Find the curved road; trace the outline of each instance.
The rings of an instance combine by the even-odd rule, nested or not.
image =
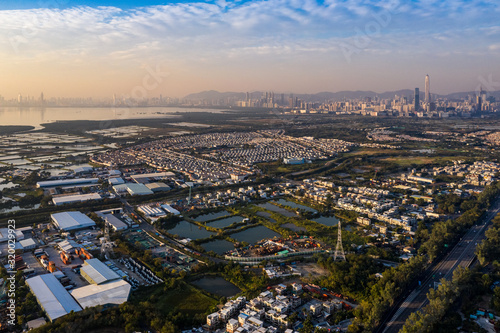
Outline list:
[[[398,333],[411,313],[421,310],[428,302],[427,297],[427,293],[443,278],[451,280],[454,271],[458,266],[469,267],[475,259],[475,253],[476,245],[485,238],[485,231],[490,224],[491,220],[500,212],[500,199],[497,199],[481,220],[479,224],[472,226],[451,251],[439,262],[434,267],[423,280],[420,287],[413,290],[407,297],[400,306],[392,311],[390,315],[392,315],[391,319],[382,324],[377,331],[385,333]]]

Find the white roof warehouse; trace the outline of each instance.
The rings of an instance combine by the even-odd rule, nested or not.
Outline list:
[[[131,290],[131,285],[123,280],[117,280],[119,281],[110,282],[99,285],[93,284],[75,289],[70,292],[71,294],[83,308],[91,307],[99,305],[118,305],[127,301]]]
[[[95,259],[89,259],[85,261],[81,268],[81,274],[89,283],[96,284],[100,284],[111,281],[115,280],[120,279],[120,276],[99,260],[99,259],[93,258]]]
[[[95,222],[84,214],[80,212],[76,211],[72,211],[66,212],[51,214],[51,218],[53,222],[60,230],[67,231],[81,229],[90,227],[95,226]]]
[[[73,311],[75,312],[83,310],[57,279],[54,275],[51,273],[37,276],[27,279],[26,282],[37,299],[40,305],[47,315],[50,320],[52,321]]]

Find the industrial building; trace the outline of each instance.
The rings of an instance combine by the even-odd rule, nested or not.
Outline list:
[[[81,248],[82,246],[74,241],[75,240],[65,240],[58,243],[57,242],[57,246],[61,249],[60,250],[68,253],[73,252],[77,249]]]
[[[48,318],[52,321],[69,313],[72,311],[77,312],[83,310],[52,273],[46,274],[37,276],[27,279],[26,281],[32,293],[33,293],[42,309],[44,310]]]
[[[118,305],[127,301],[131,290],[131,285],[127,282],[123,280],[116,281],[98,285],[94,284],[78,288],[71,291],[71,295],[75,298],[82,308],[92,307],[100,305],[104,306],[109,305]]]
[[[76,175],[88,174],[93,172],[94,168],[92,167],[82,166],[84,167],[79,167],[73,170]]]
[[[95,226],[95,222],[84,214],[80,212],[76,211],[72,211],[68,212],[63,212],[59,213],[51,214],[52,221],[57,228],[61,230],[66,231],[81,229]]]
[[[108,180],[109,184],[113,186],[116,185],[123,184],[126,182],[120,177],[116,177],[114,178],[109,178]]]
[[[109,170],[108,172],[109,176],[121,176],[121,174],[122,174],[120,170]]]
[[[126,192],[133,196],[134,195],[144,195],[153,194],[153,192],[143,184],[131,183],[126,183],[122,184],[118,184],[113,186],[113,190],[117,193],[121,194]]]
[[[97,184],[98,182],[98,178],[78,178],[74,179],[55,180],[47,181],[40,181],[36,183],[37,188],[44,188],[57,187],[72,186],[76,185],[80,186]]]
[[[154,192],[158,192],[169,191],[171,188],[167,185],[165,183],[159,182],[155,182],[147,184],[145,186]]]
[[[103,198],[97,193],[90,193],[88,194],[82,194],[70,195],[58,197],[53,197],[52,201],[56,206],[65,204],[82,202],[90,200],[99,200]]]
[[[283,161],[284,164],[293,165],[303,164],[305,163],[305,159],[303,158],[284,158]]]
[[[118,231],[127,229],[128,227],[128,225],[112,214],[104,214],[101,216],[104,220],[114,231]]]
[[[20,241],[19,242],[20,246],[22,246],[23,251],[27,251],[30,250],[35,249],[37,245],[35,241],[31,238],[27,238],[29,239],[24,239]]]
[[[101,284],[119,279],[121,277],[98,259],[89,259],[85,261],[80,270],[80,273],[89,283],[98,285]]]
[[[5,242],[7,242],[9,238],[9,229],[5,228],[0,228],[0,243]],[[14,231],[16,238],[17,241],[24,239],[24,235],[22,231],[16,229]]]
[[[141,174],[132,175],[131,177],[135,182],[140,183],[148,183],[150,179],[154,179],[171,178],[175,177],[175,174],[171,172],[161,172],[157,173],[153,173]]]
[[[168,214],[169,213],[176,215],[179,215],[180,213],[180,212],[169,205],[168,204],[165,204],[161,205],[161,208],[165,210]]]
[[[152,191],[144,185],[143,184],[129,183],[127,184],[125,184],[127,188],[127,192],[131,195],[133,196],[136,195],[144,195],[153,194],[153,191]]]
[[[164,216],[165,214],[165,212],[161,209],[158,207],[153,207],[145,205],[137,207],[137,210],[143,213],[149,217],[155,217]]]

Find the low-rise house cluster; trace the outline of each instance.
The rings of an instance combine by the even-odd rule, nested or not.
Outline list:
[[[464,177],[465,184],[466,183],[477,186],[486,186],[491,184],[496,179],[496,175],[500,170],[500,164],[493,162],[477,161],[472,164],[466,164],[462,161],[459,160],[455,161],[453,165],[442,167],[434,167],[431,172],[435,176],[443,174],[453,176]]]

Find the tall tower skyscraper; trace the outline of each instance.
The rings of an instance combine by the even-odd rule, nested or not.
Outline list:
[[[414,97],[414,109],[416,113],[419,110],[420,106],[420,98],[419,100],[420,95],[419,88],[415,88]]]
[[[429,75],[426,75],[425,80],[425,103],[428,107],[429,106],[431,102],[430,93],[430,80]]]
[[[479,94],[476,97],[476,112],[478,112],[478,113],[482,111],[482,103],[483,93],[482,86],[481,86]]]

